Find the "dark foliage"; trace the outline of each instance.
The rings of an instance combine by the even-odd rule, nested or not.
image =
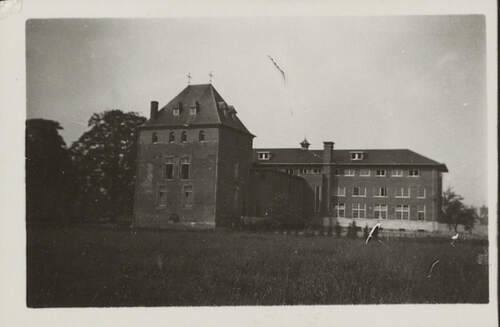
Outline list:
[[[119,110],[113,110],[93,114],[88,124],[91,129],[83,134],[70,148],[76,171],[77,183],[79,190],[78,198],[75,202],[75,209],[81,220],[96,219],[115,221],[122,219],[126,220],[132,215],[134,194],[134,184],[136,169],[137,147],[137,127],[147,120],[133,112],[125,113]]]
[[[356,224],[354,220],[349,226],[348,229],[347,236],[354,239],[358,237],[357,233],[358,229],[358,226],[357,228]]]
[[[475,221],[479,219],[476,211],[474,207],[466,206],[463,202],[463,197],[455,193],[452,188],[448,188],[444,193],[443,191],[442,213],[439,218],[441,222],[445,223],[452,227],[457,231],[458,225],[463,225],[466,230],[470,230],[473,228]]]
[[[272,218],[278,222],[280,226],[289,229],[302,229],[305,225],[305,221],[298,211],[295,206],[285,194],[279,193],[274,196],[270,210],[269,214]]]
[[[26,121],[26,153],[26,216],[27,222],[60,222],[65,220],[68,216],[69,206],[72,201],[72,190],[74,189],[71,178],[72,172],[72,166],[69,152],[64,141],[58,131],[62,129],[59,123],[51,120],[37,119],[31,119]]]
[[[333,227],[330,223],[327,228],[327,234],[328,236],[332,236],[333,234]]]
[[[337,221],[334,228],[335,229],[335,233],[336,237],[341,237],[342,228],[341,227],[339,223]]]

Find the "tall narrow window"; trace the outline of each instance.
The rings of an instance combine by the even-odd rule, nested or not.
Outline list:
[[[181,141],[182,143],[186,143],[187,141],[187,133],[186,131],[182,131],[181,136]]]
[[[166,206],[167,202],[167,197],[166,186],[164,185],[159,185],[158,188],[157,201],[157,205],[160,206]]]
[[[182,103],[179,102],[173,109],[173,115],[175,116],[179,116],[181,111],[182,111]]]
[[[153,132],[152,135],[152,143],[157,143],[158,141],[158,136],[156,132]]]
[[[164,178],[167,179],[173,179],[174,175],[174,166],[173,159],[168,157],[164,166]]]
[[[196,115],[198,111],[198,104],[196,101],[196,103],[190,106],[190,115]]]
[[[387,197],[387,187],[378,187],[376,191],[375,197]]]
[[[193,199],[193,186],[191,185],[184,185],[183,188],[183,195],[184,203],[185,207],[189,208],[192,207]]]
[[[420,186],[419,188],[418,186],[418,193],[417,197],[421,199],[427,198],[426,197],[426,191],[425,187]]]
[[[169,134],[169,143],[173,143],[175,140],[175,134],[172,130]]]
[[[424,221],[426,217],[425,218],[426,213],[426,209],[425,205],[418,205],[417,208],[417,220],[422,221]]]
[[[200,130],[199,133],[199,141],[205,141],[205,134],[203,130]]]
[[[337,192],[337,196],[341,197],[345,197],[346,195],[346,187],[338,186]]]
[[[180,169],[181,179],[189,179],[190,177],[190,165],[189,158],[182,158],[181,161]]]
[[[345,216],[345,204],[343,203],[339,203],[335,205],[335,210],[334,212],[337,218],[338,217],[344,218]]]

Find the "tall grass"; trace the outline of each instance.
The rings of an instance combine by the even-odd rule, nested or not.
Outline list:
[[[476,256],[483,252],[483,245],[476,242],[462,242],[453,247],[447,241],[429,240],[390,240],[365,244],[363,240],[353,240],[344,238],[292,236],[243,232],[118,230],[93,228],[28,228],[27,269],[27,298],[29,307],[78,306],[167,306],[325,304],[426,303],[488,303],[488,267],[476,264]],[[435,260],[439,260],[428,279],[429,267]]]

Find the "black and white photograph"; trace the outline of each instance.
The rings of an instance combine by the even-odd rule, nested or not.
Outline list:
[[[26,15],[21,19],[23,43],[18,52],[23,58],[22,97],[15,108],[22,182],[18,202],[22,207],[14,220],[22,248],[14,262],[22,266],[17,297],[32,318],[52,311],[76,316],[91,308],[103,314],[118,308],[132,313],[151,308],[202,316],[203,310],[225,310],[281,313],[323,310],[323,320],[295,320],[292,325],[358,324],[346,317],[372,311],[376,325],[390,325],[418,318],[390,318],[391,309],[434,311],[474,307],[479,313],[462,321],[488,326],[496,322],[497,237],[496,180],[496,125],[491,123],[496,114],[491,98],[492,74],[490,31],[497,24],[484,12],[385,14],[316,13],[272,14],[218,14],[213,12],[184,15],[192,6],[164,16],[152,15],[153,7],[138,15]],[[329,310],[350,310],[337,322]],[[2,15],[4,23],[22,10]],[[8,126],[9,114],[2,111],[3,124]]]

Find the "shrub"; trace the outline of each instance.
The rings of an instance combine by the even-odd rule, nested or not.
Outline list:
[[[353,239],[357,238],[357,231],[358,227],[356,225],[354,220],[349,226],[348,230],[348,234],[346,235],[350,238],[354,238]]]
[[[331,224],[329,224],[327,228],[327,234],[328,236],[332,236],[333,234],[333,228]]]
[[[337,222],[335,225],[335,233],[336,237],[339,237],[337,238],[341,237],[341,231],[342,229],[339,223]]]

